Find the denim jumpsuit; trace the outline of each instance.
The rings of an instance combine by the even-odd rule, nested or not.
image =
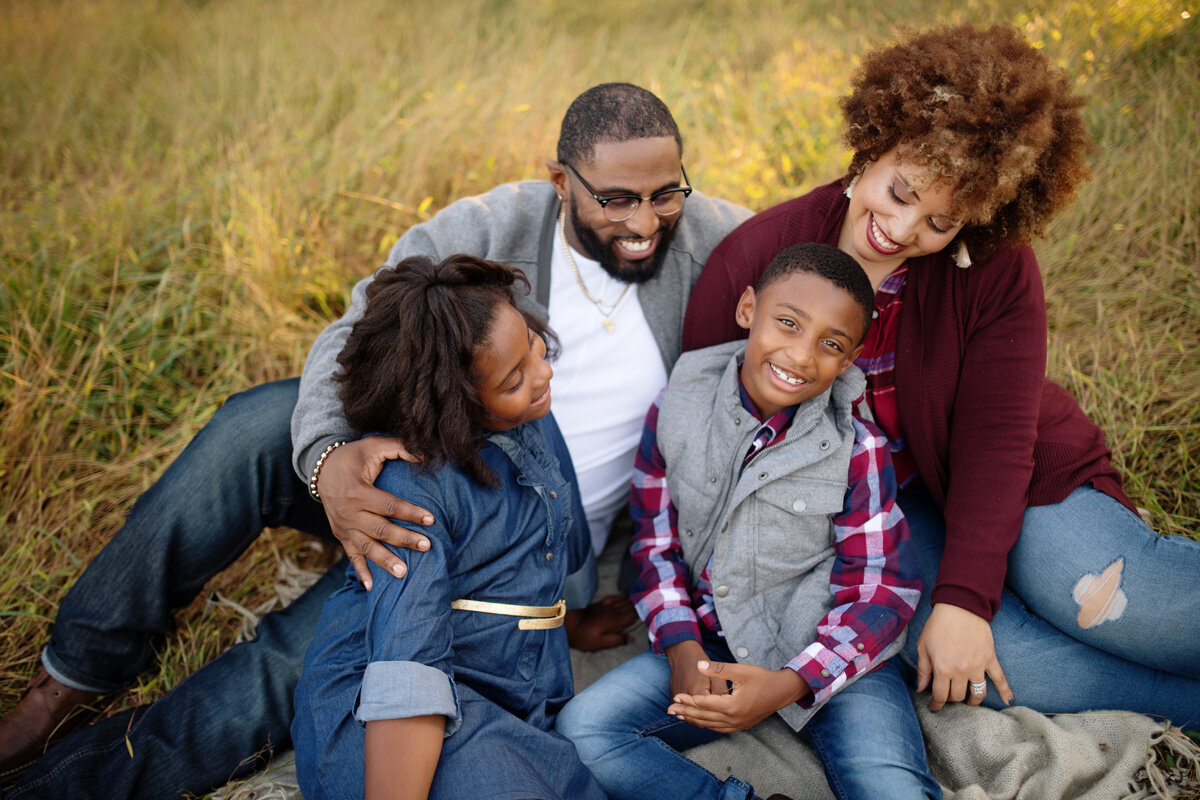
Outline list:
[[[430,798],[604,798],[603,792],[579,760],[572,744],[550,729],[559,710],[574,693],[565,628],[520,630],[518,617],[451,609],[451,601],[462,598],[518,605],[551,606],[563,598],[566,575],[589,561],[589,538],[567,450],[550,416],[506,432],[487,434],[482,457],[498,478],[497,487],[481,487],[452,465],[429,471],[403,461],[388,462],[375,485],[430,510],[436,522],[422,530],[432,542],[428,552],[403,551],[410,568],[405,579],[392,579],[373,563],[374,588],[368,593],[350,567],[344,585],[327,601],[296,692],[296,716],[292,728],[300,786],[307,799],[363,797],[365,722],[430,714],[446,716],[445,736]]]

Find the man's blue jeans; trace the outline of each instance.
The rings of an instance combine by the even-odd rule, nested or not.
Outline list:
[[[324,513],[291,468],[290,418],[297,398],[297,379],[262,385],[231,397],[154,485],[135,504],[121,530],[88,567],[63,600],[42,662],[55,677],[74,687],[108,692],[128,685],[151,662],[155,640],[172,628],[172,610],[188,604],[211,577],[233,562],[266,526],[287,526],[332,539]],[[191,676],[156,704],[122,713],[66,737],[33,766],[6,797],[172,797],[184,791],[202,793],[265,765],[273,748],[288,744],[293,692],[325,598],[343,581],[345,565],[340,563],[287,609],[263,617],[256,639],[236,646]]]
[[[1098,709],[1117,709],[1167,717],[1182,728],[1200,725],[1200,542],[1177,536],[1160,536],[1120,503],[1086,485],[1058,504],[1028,508],[1017,544],[1010,553],[1006,585],[999,610],[991,624],[998,660],[1015,697],[1014,702],[1047,713],[1070,713]],[[901,491],[899,499],[916,546],[923,591],[902,658],[915,677],[918,637],[931,612],[930,599],[944,546],[945,523],[941,512],[924,489]],[[1004,708],[995,687],[989,683],[985,705]],[[1090,612],[1075,598],[1094,588]]]
[[[723,782],[679,752],[718,738],[721,734],[698,728],[666,714],[670,698],[670,667],[665,657],[646,651],[606,674],[570,701],[558,717],[555,728],[574,742],[580,756],[613,800],[660,800],[666,796],[722,800],[754,800],[752,787],[733,776]],[[838,798],[876,798],[894,800],[941,797],[940,789],[930,776],[922,736],[909,692],[894,659],[834,695],[803,730],[823,766],[831,788]],[[730,656],[706,645],[710,658],[730,661]]]

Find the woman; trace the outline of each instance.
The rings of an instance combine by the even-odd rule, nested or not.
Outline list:
[[[1166,716],[1181,725],[1200,723],[1200,546],[1183,537],[1160,537],[1143,523],[1122,488],[1101,434],[1064,389],[1045,380],[1046,316],[1039,268],[1028,243],[1068,203],[1087,174],[1088,140],[1069,78],[1056,69],[1013,28],[960,26],[918,33],[865,56],[842,106],[852,160],[846,177],[753,217],[729,235],[711,256],[693,292],[684,327],[685,350],[733,339],[741,333],[730,323],[737,298],[781,248],[806,240],[833,244],[857,258],[876,288],[876,321],[858,363],[868,375],[867,400],[879,425],[889,434],[903,488],[900,499],[917,544],[925,589],[904,654],[921,690],[931,686],[934,711],[949,700],[997,706],[1014,701],[1049,713],[1113,707]]]

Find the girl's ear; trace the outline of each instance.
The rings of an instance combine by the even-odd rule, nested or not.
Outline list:
[[[756,299],[754,288],[747,285],[737,304],[735,314],[735,319],[739,327],[748,330],[750,329],[755,307]]]

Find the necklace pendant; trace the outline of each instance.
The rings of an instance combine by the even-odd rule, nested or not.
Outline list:
[[[615,326],[613,320],[609,318],[605,318],[602,322],[602,325],[606,330],[610,334],[614,332]]]

